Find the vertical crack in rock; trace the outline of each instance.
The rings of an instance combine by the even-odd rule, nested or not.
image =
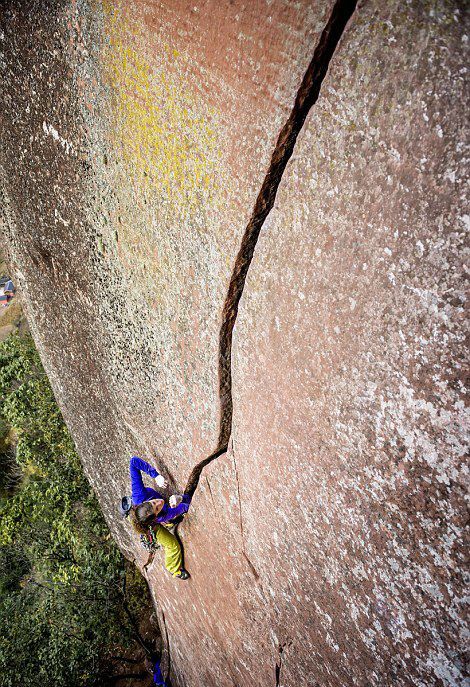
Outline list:
[[[241,505],[240,487],[239,484],[238,471],[235,456],[233,451],[232,454],[234,464],[236,481],[237,485],[237,489],[239,508],[240,532],[241,533],[242,549],[244,552],[244,538],[243,519]]]
[[[337,0],[315,50],[297,94],[293,108],[279,135],[271,160],[268,171],[257,198],[253,212],[245,231],[232,274],[223,310],[222,323],[219,335],[219,390],[221,409],[218,446],[226,445],[231,435],[233,406],[232,396],[231,354],[233,330],[237,316],[239,302],[242,295],[246,278],[261,229],[274,204],[277,191],[284,171],[294,149],[297,137],[311,108],[318,99],[322,82],[327,72],[329,64],[347,24],[356,7],[357,0]]]
[[[278,188],[288,161],[292,155],[296,141],[311,108],[317,101],[322,83],[342,34],[357,5],[357,0],[337,0],[334,5],[297,93],[293,108],[279,135],[267,172],[256,201],[252,215],[245,230],[230,281],[222,316],[222,323],[219,334],[219,394],[221,407],[218,443],[218,449],[194,467],[187,482],[185,493],[193,495],[197,488],[202,471],[204,467],[227,451],[232,429],[232,416],[233,412],[232,391],[231,356],[233,330],[237,316],[239,302],[242,295],[246,278],[261,229],[274,204]]]
[[[226,443],[206,458],[201,461],[195,466],[190,474],[187,484],[185,488],[184,493],[188,494],[192,496],[196,490],[203,468],[214,460],[219,457],[223,454],[227,452],[228,447],[228,443]]]
[[[260,575],[252,562],[244,550],[243,549],[242,554],[248,565],[256,581],[259,582],[260,580]]]
[[[280,676],[282,661],[282,654],[280,650],[279,655],[279,659],[275,666],[275,676],[276,678],[275,687],[279,687],[280,683]]]
[[[217,510],[215,505],[211,487],[210,484],[209,480],[206,476],[206,481],[209,492],[214,510],[215,511]]]
[[[278,645],[278,650],[279,654],[278,659],[275,666],[275,679],[276,677],[275,687],[280,687],[280,680],[282,664],[283,654],[284,650],[289,647],[292,643],[292,641],[282,643]]]

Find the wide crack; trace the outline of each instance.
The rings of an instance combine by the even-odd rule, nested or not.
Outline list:
[[[246,278],[254,253],[261,229],[274,204],[278,188],[288,161],[292,155],[298,135],[311,108],[317,101],[322,83],[335,50],[348,22],[356,8],[357,0],[337,0],[324,29],[298,91],[293,108],[279,135],[268,170],[257,198],[252,215],[246,228],[234,266],[224,306],[219,337],[219,393],[221,406],[218,443],[218,447],[227,446],[232,430],[232,420],[233,412],[231,358],[233,330],[237,318],[239,302],[243,292]]]
[[[232,431],[233,409],[231,359],[233,331],[237,316],[239,303],[261,229],[274,204],[278,188],[287,164],[293,152],[297,138],[309,112],[318,99],[321,86],[339,41],[357,5],[357,0],[338,0],[334,5],[297,93],[293,108],[279,135],[268,169],[256,201],[252,215],[245,230],[231,277],[222,315],[222,323],[219,334],[219,383],[220,413],[218,449],[194,467],[186,484],[185,493],[193,495],[197,487],[203,468],[226,452]]]
[[[348,22],[356,8],[357,0],[337,0],[315,50],[297,93],[292,111],[280,132],[268,169],[256,201],[252,215],[245,230],[231,277],[223,309],[222,322],[219,334],[219,393],[221,408],[217,450],[194,467],[187,482],[185,493],[193,495],[197,488],[202,471],[211,462],[227,452],[232,430],[232,420],[233,414],[231,358],[233,330],[237,316],[239,303],[261,229],[274,204],[278,188],[287,164],[292,155],[296,141],[311,108],[318,100],[320,89],[335,51]],[[286,643],[279,647],[279,659],[275,667],[276,686],[280,684],[280,677],[282,665],[282,656]],[[256,579],[260,576],[245,553],[243,553]],[[240,516],[241,518],[241,502],[239,493]],[[243,539],[243,526],[241,521],[242,541]]]

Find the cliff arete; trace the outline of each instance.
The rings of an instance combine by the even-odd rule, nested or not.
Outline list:
[[[147,575],[162,627],[173,684],[178,687],[314,687],[461,686],[465,685],[464,528],[468,470],[465,464],[465,334],[464,251],[470,211],[463,206],[468,160],[468,25],[463,3],[440,0],[298,0],[6,0],[1,7],[2,221],[12,269],[26,303],[29,323],[57,398],[111,530],[124,553],[142,567],[145,557],[127,523],[117,517],[117,501],[128,489],[128,457],[134,453],[148,457],[179,490],[198,461],[228,442],[228,450],[204,469],[189,515],[180,528],[191,581],[172,580],[158,557]]]

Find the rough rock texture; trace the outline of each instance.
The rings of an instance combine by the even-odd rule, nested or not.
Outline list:
[[[335,56],[321,95],[298,139],[293,160],[286,171],[275,206],[262,231],[246,283],[235,331],[233,371],[234,413],[233,442],[237,464],[245,549],[271,599],[271,623],[283,651],[284,684],[296,684],[297,672],[308,654],[312,682],[322,685],[463,685],[465,562],[463,543],[468,477],[463,430],[465,423],[464,239],[469,217],[459,205],[467,180],[463,151],[469,136],[461,103],[465,100],[462,41],[457,14],[425,5],[395,2],[384,15],[375,2],[364,5]],[[268,516],[259,518],[259,502]]]
[[[112,498],[126,485],[128,451],[157,451],[159,463],[182,485],[194,463],[217,447],[220,419],[218,375],[219,338],[222,310],[235,257],[281,126],[288,115],[319,34],[326,21],[330,3],[250,3],[164,3],[70,3],[8,3],[4,15],[6,106],[3,117],[7,140],[5,166],[8,211],[13,229],[11,253],[30,304],[30,318],[47,368],[93,485],[103,493],[105,514],[114,528]]]
[[[169,579],[157,559],[148,576],[167,640],[174,684],[203,687],[390,685],[464,685],[463,529],[465,476],[463,457],[463,344],[462,243],[469,216],[458,209],[465,181],[465,38],[462,13],[454,3],[369,1],[360,5],[339,44],[318,100],[308,117],[255,250],[238,313],[232,362],[234,418],[229,452],[204,470],[191,513],[182,528],[191,582]],[[16,277],[25,294],[31,326],[58,399],[114,535],[127,554],[143,561],[135,541],[115,515],[115,502],[125,488],[129,452],[147,453],[181,487],[194,464],[217,447],[220,427],[219,336],[225,299],[237,253],[283,125],[330,14],[332,2],[184,2],[5,2],[0,33],[5,101],[2,109],[4,212]]]

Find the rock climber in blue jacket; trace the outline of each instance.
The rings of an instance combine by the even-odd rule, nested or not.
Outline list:
[[[126,517],[130,515],[133,526],[140,535],[143,546],[153,553],[159,544],[165,549],[165,567],[175,577],[186,580],[190,577],[188,572],[184,569],[181,546],[175,535],[161,524],[169,523],[182,516],[188,511],[191,502],[192,494],[172,495],[169,500],[169,506],[165,501],[163,495],[154,489],[144,485],[141,472],[143,472],[154,478],[157,486],[163,489],[168,485],[165,478],[147,462],[137,456],[133,456],[130,461],[130,473],[132,492],[132,497],[123,497],[120,508],[121,514]]]
[[[171,496],[169,500],[169,506],[165,502],[164,497],[156,490],[144,485],[141,473],[144,472],[155,479],[156,485],[163,489],[167,487],[167,483],[164,477],[148,463],[134,455],[130,461],[130,473],[132,493],[132,504],[135,509],[136,517],[140,524],[146,526],[155,522],[164,523],[171,521],[187,512],[192,498],[187,494],[180,495],[176,494]]]

